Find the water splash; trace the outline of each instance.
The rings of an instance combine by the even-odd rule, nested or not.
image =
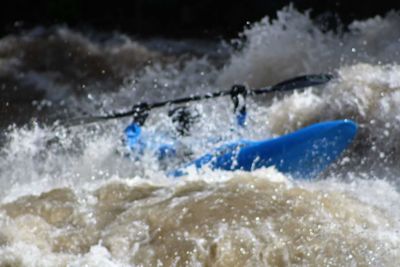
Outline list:
[[[177,181],[169,181],[153,156],[147,155],[137,162],[127,158],[121,135],[130,118],[69,128],[38,123],[11,127],[3,132],[4,140],[0,149],[0,265],[23,266],[129,266],[149,263],[169,265],[295,265],[342,265],[395,266],[399,259],[397,251],[400,242],[398,204],[399,117],[400,85],[398,43],[400,16],[396,12],[351,24],[347,32],[323,32],[308,16],[289,7],[279,12],[276,21],[266,18],[244,30],[239,49],[225,48],[220,59],[213,49],[212,58],[206,49],[193,55],[188,52],[170,54],[119,34],[104,41],[63,28],[33,31],[16,36],[9,36],[0,40],[0,78],[4,85],[16,84],[29,91],[39,88],[50,102],[32,104],[30,99],[19,106],[28,117],[33,116],[24,108],[29,106],[35,110],[41,106],[42,116],[50,116],[55,107],[77,115],[96,114],[111,110],[126,109],[139,100],[154,101],[183,95],[227,89],[236,81],[253,87],[265,86],[300,74],[331,71],[337,78],[323,87],[307,89],[293,93],[249,100],[249,120],[247,129],[239,133],[231,131],[235,121],[229,99],[210,100],[192,105],[203,115],[190,137],[180,140],[191,147],[195,156],[208,151],[212,146],[205,140],[218,136],[222,142],[242,136],[254,139],[265,138],[289,132],[317,121],[350,118],[360,123],[360,133],[354,145],[343,158],[316,182],[296,182],[271,169],[247,173],[206,172],[189,176]],[[174,133],[173,125],[167,115],[167,108],[152,113],[145,126],[146,131]],[[3,116],[0,121],[19,119],[16,112],[12,117]],[[59,49],[75,53],[70,58]],[[210,47],[225,47],[211,43]]]

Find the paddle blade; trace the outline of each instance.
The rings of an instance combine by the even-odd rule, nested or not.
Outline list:
[[[301,76],[286,80],[271,87],[256,89],[252,90],[251,93],[256,95],[261,94],[276,92],[282,92],[314,86],[322,85],[330,81],[334,77],[329,74],[313,74],[311,75],[307,75]]]

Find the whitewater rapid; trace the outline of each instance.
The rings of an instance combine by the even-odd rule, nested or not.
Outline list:
[[[276,21],[267,18],[244,29],[237,40],[223,42],[187,40],[177,41],[160,39],[136,40],[122,34],[99,35],[79,32],[63,27],[41,28],[0,38],[0,90],[6,104],[0,111],[0,266],[397,266],[400,262],[399,163],[400,151],[400,15],[396,12],[350,24],[348,31],[336,32],[321,29],[307,16],[289,7],[278,12]],[[252,88],[264,87],[298,75],[330,72],[335,78],[325,85],[283,94],[277,94],[248,100],[249,121],[246,130],[232,131],[234,120],[230,99],[209,100],[190,105],[202,115],[191,135],[180,140],[192,149],[194,158],[213,148],[206,140],[218,136],[222,142],[243,136],[253,140],[284,134],[316,122],[337,119],[351,119],[359,123],[359,133],[354,143],[341,159],[314,181],[294,180],[270,168],[249,172],[226,172],[205,170],[176,180],[167,177],[156,159],[149,154],[138,160],[126,157],[127,151],[123,144],[122,133],[131,118],[65,127],[70,118],[127,110],[138,101],[155,101],[225,89],[238,82]],[[168,107],[151,113],[145,127],[147,131],[174,133],[174,126],[167,114]]]

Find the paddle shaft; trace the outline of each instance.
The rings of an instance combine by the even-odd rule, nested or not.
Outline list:
[[[139,120],[145,120],[150,110],[168,105],[181,104],[220,97],[223,96],[232,96],[234,85],[231,90],[220,91],[201,95],[193,95],[186,97],[158,102],[149,104],[145,102],[139,103],[133,106],[131,110],[129,111],[118,113],[114,113],[103,116],[98,116],[74,119],[70,121],[69,125],[73,125],[85,123],[90,123],[102,120],[116,119],[128,116],[133,116]],[[283,92],[313,86],[324,84],[331,80],[332,76],[328,74],[313,74],[309,75],[305,75],[296,77],[282,82],[272,86],[258,89],[246,90],[246,95],[257,95],[278,92]]]
[[[281,92],[313,86],[323,84],[329,81],[333,76],[326,74],[319,74],[317,75],[309,75],[301,76],[276,84],[276,85],[264,88],[248,90],[248,95],[256,95],[277,92]],[[142,103],[137,104],[133,106],[132,110],[126,112],[120,113],[116,113],[106,116],[101,116],[96,118],[110,119],[123,117],[132,115],[136,113],[138,108],[145,105],[149,109],[157,108],[173,104],[181,104],[220,97],[223,96],[228,96],[232,94],[232,90],[225,90],[227,91],[222,91],[204,94],[205,95],[193,95],[186,97],[172,100],[168,100],[160,102],[150,104]]]

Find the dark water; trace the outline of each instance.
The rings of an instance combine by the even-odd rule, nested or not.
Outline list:
[[[17,35],[6,36],[0,40],[0,88],[2,103],[0,110],[1,137],[0,164],[0,266],[340,266],[397,266],[400,261],[398,249],[400,242],[399,189],[400,77],[400,17],[395,11],[386,15],[352,23],[348,33],[322,32],[306,15],[289,8],[279,12],[277,20],[271,22],[266,18],[240,33],[242,38],[227,43],[195,40],[182,41],[159,39],[136,40],[122,34],[79,33],[62,27],[40,28]],[[126,150],[122,143],[122,131],[129,122],[129,118],[72,127],[61,126],[68,118],[104,114],[110,111],[127,111],[137,101],[156,101],[192,94],[226,89],[238,82],[253,87],[263,87],[301,74],[331,72],[336,78],[324,86],[282,95],[273,95],[258,99],[249,99],[249,125],[241,134],[247,138],[257,139],[286,133],[315,122],[333,119],[354,119],[360,126],[360,132],[354,144],[341,160],[315,181],[295,181],[271,168],[248,173],[211,171],[191,174],[179,180],[168,179],[158,162],[150,154],[135,162],[125,157]],[[225,140],[239,136],[231,131],[234,121],[230,99],[219,99],[193,104],[202,116],[190,135],[180,141],[193,149],[194,156],[202,154],[212,148],[205,140],[217,136]],[[151,113],[145,127],[148,132],[173,132],[174,128],[165,108]]]

